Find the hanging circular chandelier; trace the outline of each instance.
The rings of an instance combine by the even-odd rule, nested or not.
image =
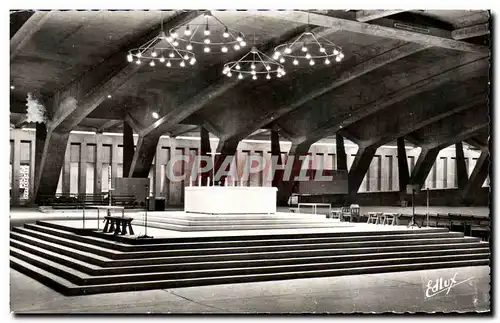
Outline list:
[[[184,48],[190,51],[195,46],[203,47],[203,53],[218,52],[226,53],[231,50],[238,51],[247,45],[243,33],[228,27],[219,19],[212,15],[211,11],[206,11],[204,14],[205,23],[185,23],[184,25],[176,26],[170,30],[170,40],[173,46],[180,48]]]
[[[282,64],[281,64],[260,51],[254,46],[253,46],[249,52],[237,61],[234,61],[226,63],[223,68],[223,73],[230,78],[233,74],[237,75],[238,79],[243,79],[245,75],[252,75],[252,79],[255,80],[261,75],[266,74],[265,78],[270,79],[274,76],[280,78],[286,74],[285,70]]]
[[[276,46],[273,58],[281,63],[285,63],[287,59],[291,59],[294,66],[305,65],[312,66],[316,64],[316,61],[329,65],[333,61],[340,62],[344,57],[341,47],[322,37],[309,30],[309,28],[291,43],[286,43]]]
[[[159,35],[137,48],[129,50],[127,57],[128,62],[134,63],[139,65],[143,64],[147,64],[153,67],[157,65],[163,65],[167,67],[174,66],[174,63],[181,67],[185,67],[187,64],[194,65],[196,62],[196,58],[194,53],[188,50],[178,48],[171,43],[168,37],[162,29]]]

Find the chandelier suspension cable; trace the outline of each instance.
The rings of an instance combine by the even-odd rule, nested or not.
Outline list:
[[[243,33],[236,30],[231,29],[209,11],[208,9],[204,14],[204,20],[192,23],[192,22],[171,28],[169,32],[169,39],[175,47],[178,47],[181,41],[187,50],[192,50],[194,46],[201,45],[205,53],[211,53],[215,48],[215,52],[219,50],[223,53],[227,53],[231,47],[236,51],[240,50],[242,47],[246,46]]]

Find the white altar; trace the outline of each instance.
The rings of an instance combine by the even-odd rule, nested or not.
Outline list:
[[[216,214],[272,214],[276,213],[277,187],[254,187],[232,186],[191,186],[185,188],[184,202],[185,206],[185,212],[195,213]]]

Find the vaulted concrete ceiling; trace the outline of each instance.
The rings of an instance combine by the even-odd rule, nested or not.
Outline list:
[[[489,42],[488,12],[459,10],[414,10],[409,12],[374,10],[329,11],[216,11],[212,13],[229,26],[245,33],[248,42],[269,53],[278,44],[292,40],[304,30],[308,22],[326,38],[342,47],[346,57],[341,63],[328,66],[316,64],[315,68],[286,66],[288,74],[282,79],[252,81],[229,79],[221,74],[222,66],[226,61],[239,58],[245,52],[207,55],[197,51],[197,64],[192,67],[180,68],[144,67],[131,69],[125,62],[127,48],[157,34],[161,21],[172,26],[179,22],[200,20],[202,12],[158,11],[54,11],[20,12],[11,14],[11,84],[16,87],[11,92],[11,123],[23,125],[20,114],[25,111],[25,99],[28,92],[34,93],[43,100],[53,118],[64,118],[56,125],[64,130],[72,128],[120,130],[122,120],[133,120],[140,136],[154,138],[162,134],[175,134],[193,131],[196,126],[204,126],[223,140],[236,142],[261,129],[278,129],[284,137],[298,143],[313,142],[341,131],[343,135],[358,143],[392,139],[400,135],[418,136],[418,126],[432,128],[432,123],[446,124],[455,111],[488,104]],[[60,95],[81,91],[80,101],[87,104],[72,111],[60,110]],[[416,134],[390,125],[401,120],[410,123],[409,113],[415,113],[417,119],[411,128]],[[484,134],[470,139],[478,145],[484,145]],[[150,116],[153,110],[162,116],[157,121]]]

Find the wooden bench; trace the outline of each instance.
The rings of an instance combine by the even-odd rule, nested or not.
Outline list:
[[[105,219],[105,225],[103,231],[105,233],[109,233],[125,235],[127,234],[127,228],[129,229],[129,233],[130,235],[134,235],[134,233],[133,229],[131,225],[133,218],[114,216],[106,216]]]
[[[118,205],[126,207],[130,207],[135,208],[136,202],[136,197],[133,195],[112,195],[111,197],[113,206],[114,205]]]

